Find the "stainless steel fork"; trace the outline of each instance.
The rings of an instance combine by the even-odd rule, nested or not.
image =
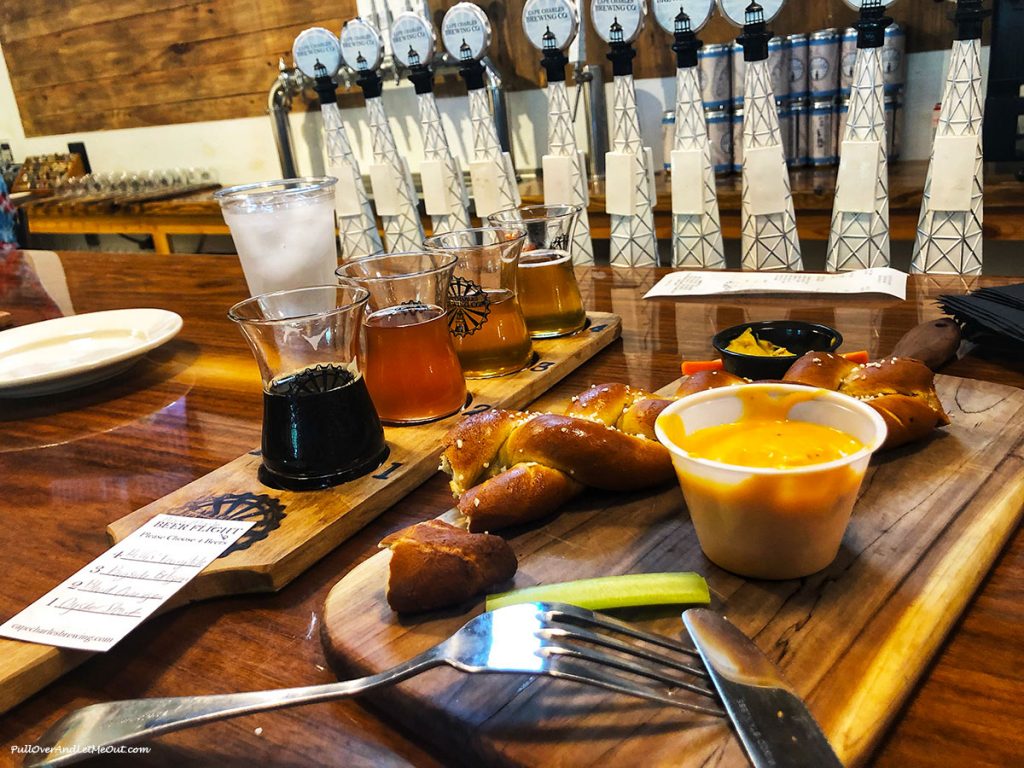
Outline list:
[[[463,672],[543,675],[583,683],[703,714],[724,717],[696,651],[666,637],[643,632],[623,622],[573,606],[548,603],[529,603],[496,609],[472,619],[447,640],[393,668],[374,675],[326,685],[222,695],[127,700],[88,706],[66,715],[43,734],[26,766],[66,765],[100,753],[104,748],[135,743],[162,734],[218,720],[264,711],[343,698],[406,679],[433,667],[448,665]],[[707,705],[679,697],[684,690],[713,701]]]

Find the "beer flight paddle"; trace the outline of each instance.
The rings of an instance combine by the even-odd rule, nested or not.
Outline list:
[[[252,450],[212,472],[112,523],[107,530],[112,544],[120,541],[157,514],[165,513],[226,519],[255,520],[256,524],[227,555],[215,561],[175,597],[173,606],[219,596],[280,590],[309,567],[436,473],[442,437],[461,414],[415,426],[383,427],[389,454],[382,464],[359,478],[321,491],[295,492],[263,486],[256,474],[263,460],[258,450]],[[615,314],[590,312],[586,329],[566,337],[533,340],[534,355],[525,369],[512,375],[468,382],[470,400],[461,413],[475,412],[492,408],[524,408],[619,337],[622,320]],[[9,709],[89,657],[87,653],[49,646],[0,639],[0,713]],[[100,553],[88,552],[82,554],[83,564]],[[55,583],[66,574],[54,574]]]

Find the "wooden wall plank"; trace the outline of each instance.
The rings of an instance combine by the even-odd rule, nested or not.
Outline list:
[[[0,13],[0,36],[27,136],[252,116],[264,114],[267,90],[276,76],[279,57],[289,61],[293,37],[306,26],[321,25],[340,30],[342,21],[355,13],[355,1],[286,3],[275,0],[203,0],[199,1],[159,0],[143,4],[114,0],[110,5],[86,3],[86,13],[69,3],[58,3],[65,16],[27,0],[11,0]]]
[[[170,8],[189,4],[188,0],[145,0],[144,11],[137,0],[56,0],[43,5],[23,0],[7,0],[0,8],[0,38],[5,42],[41,35],[58,33],[65,30],[89,26],[116,19],[137,16],[142,12],[160,12]]]
[[[311,0],[302,3],[270,0],[63,0],[44,4],[32,0],[4,0],[0,5],[0,38],[27,136],[262,115],[279,58],[289,61],[293,37],[306,26],[321,25],[338,31],[343,20],[355,15],[355,0]],[[523,36],[520,19],[523,0],[479,0],[495,29],[491,55],[508,89],[534,88],[541,82],[540,57]],[[908,51],[945,49],[953,38],[947,3],[920,2],[897,4],[892,13],[908,30]],[[772,27],[777,35],[847,25],[856,17],[841,0],[790,0]],[[638,43],[635,73],[637,78],[668,76],[675,70],[670,37],[650,19]],[[604,66],[606,80],[611,78],[606,45],[586,23],[588,61]],[[707,44],[734,39],[738,31],[716,16],[700,34]],[[435,0],[431,5],[436,26],[455,0]],[[460,82],[453,88],[439,87],[439,92],[463,93]],[[295,109],[315,108],[299,99]],[[584,14],[589,14],[589,2],[581,2]],[[341,102],[360,101],[349,95]]]

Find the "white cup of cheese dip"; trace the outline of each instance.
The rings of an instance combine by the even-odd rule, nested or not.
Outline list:
[[[767,579],[786,579],[806,576],[827,567],[836,557],[872,453],[882,445],[886,436],[885,422],[875,410],[861,401],[833,391],[783,383],[757,383],[709,390],[684,397],[668,406],[656,420],[655,431],[660,442],[669,450],[702,550],[708,558],[722,568],[744,576]],[[863,447],[835,460],[783,468],[749,466],[696,457],[673,441],[700,430],[765,417],[755,411],[760,407],[773,418],[830,427],[856,439]]]

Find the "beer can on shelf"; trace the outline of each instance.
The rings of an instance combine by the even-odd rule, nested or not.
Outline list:
[[[789,100],[776,103],[780,135],[780,140],[787,165],[790,165],[792,159],[795,155],[795,150],[793,146],[792,110]]]
[[[769,40],[768,49],[768,63],[773,94],[777,100],[784,100],[789,97],[790,87],[790,48],[786,39],[781,37],[774,37]]]
[[[809,163],[808,137],[809,107],[808,100],[802,99],[794,102],[792,108],[793,116],[792,120],[794,133],[795,157],[793,165],[797,167],[804,166]]]
[[[729,173],[732,169],[732,150],[733,140],[731,118],[729,111],[725,107],[712,110],[705,110],[705,118],[706,122],[713,169],[716,174]]]
[[[739,42],[735,41],[730,44],[731,62],[731,93],[733,106],[742,108],[744,101],[744,91],[745,63],[742,45]]]
[[[837,160],[836,107],[833,98],[824,100],[816,100],[811,103],[808,127],[809,161],[811,165],[816,166],[835,164]]]
[[[829,28],[814,32],[809,36],[808,66],[809,91],[812,99],[821,99],[833,97],[838,89],[840,42],[840,36],[837,29]]]
[[[675,138],[675,110],[664,110],[661,121],[662,130],[663,168],[668,173],[671,169],[671,154],[674,148]]]
[[[790,84],[789,93],[791,98],[796,99],[808,98],[808,54],[809,38],[807,34],[792,34],[787,37],[790,51]]]
[[[727,107],[731,97],[731,70],[730,63],[731,53],[729,44],[710,44],[702,47],[698,52],[699,73],[701,89],[701,94],[705,109],[716,109]]]
[[[853,72],[855,64],[857,51],[857,30],[851,27],[844,30],[841,38],[839,68],[839,91],[842,96],[848,96],[851,92]]]
[[[743,108],[737,108],[733,110],[731,118],[732,134],[732,168],[734,172],[738,173],[742,171],[743,149],[742,139],[744,112]]]
[[[898,24],[894,23],[885,29],[883,47],[881,53],[881,63],[885,92],[893,92],[902,88],[905,83],[906,75],[906,30]]]
[[[903,132],[904,128],[903,123],[904,114],[903,109],[903,95],[901,90],[890,94],[885,94],[884,108],[887,142],[887,156],[890,161],[898,160],[902,151]]]

